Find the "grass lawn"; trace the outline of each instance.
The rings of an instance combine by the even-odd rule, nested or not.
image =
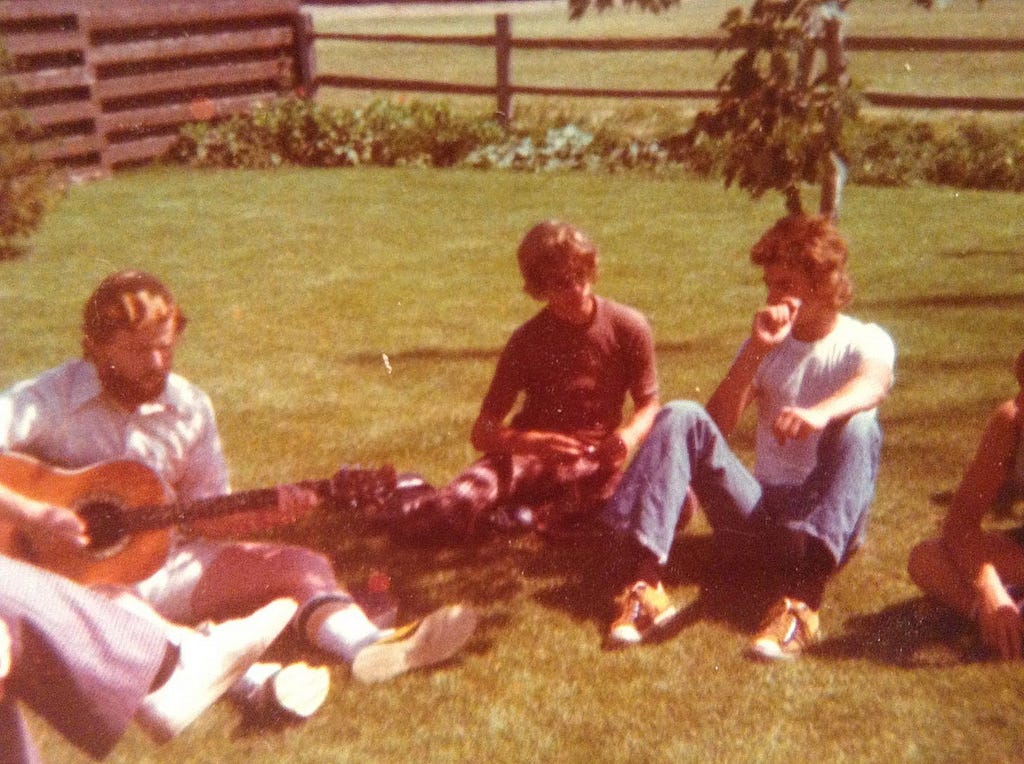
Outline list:
[[[968,660],[973,645],[961,626],[921,600],[903,572],[909,546],[933,531],[943,509],[937,495],[954,487],[994,401],[1014,392],[1009,367],[1024,337],[1024,220],[1020,196],[923,188],[892,190],[851,188],[841,224],[852,246],[857,297],[851,312],[887,326],[898,344],[897,384],[882,413],[887,440],[868,544],[832,585],[822,616],[827,639],[818,652],[792,665],[754,665],[740,656],[752,619],[743,591],[729,590],[707,572],[708,529],[700,519],[678,539],[669,572],[670,593],[681,606],[697,605],[679,633],[659,644],[616,653],[600,649],[609,605],[599,594],[601,562],[592,548],[547,546],[534,538],[494,539],[475,548],[421,550],[395,545],[354,518],[324,513],[280,535],[318,547],[334,558],[340,578],[358,585],[375,568],[389,572],[409,618],[456,599],[479,606],[484,620],[467,653],[451,665],[377,686],[357,686],[344,666],[332,668],[333,688],[325,708],[304,726],[268,730],[245,727],[230,704],[219,704],[170,745],[157,749],[134,729],[111,755],[110,762],[300,762],[1018,760],[1024,747],[1022,667]],[[176,365],[214,397],[236,488],[330,475],[339,464],[391,462],[442,482],[474,456],[467,435],[500,348],[510,331],[537,309],[520,289],[513,250],[525,227],[548,216],[565,217],[589,230],[604,251],[599,292],[643,309],[654,325],[663,398],[706,398],[744,336],[764,290],[745,256],[751,244],[782,210],[777,197],[755,202],[710,183],[641,175],[539,175],[402,169],[199,173],[173,169],[143,171],[72,189],[21,260],[0,263],[0,385],[4,386],[77,353],[80,304],[102,276],[117,268],[141,265],[171,282],[192,320]],[[86,761],[40,722],[32,720],[48,762]],[[749,421],[736,442],[749,455]]]

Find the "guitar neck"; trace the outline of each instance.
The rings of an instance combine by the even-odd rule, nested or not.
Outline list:
[[[278,504],[278,488],[272,487],[249,490],[187,502],[178,502],[165,505],[154,505],[134,508],[124,520],[128,526],[125,530],[132,532],[161,529],[206,519],[212,519],[250,511],[273,510]],[[314,491],[322,498],[329,492],[330,480],[304,481],[298,485]]]

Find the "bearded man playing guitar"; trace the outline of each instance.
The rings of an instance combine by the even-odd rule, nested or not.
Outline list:
[[[65,470],[88,470],[115,461],[130,483],[144,483],[131,461],[140,463],[158,478],[168,499],[186,503],[230,495],[226,463],[209,396],[172,370],[172,360],[187,319],[169,289],[151,274],[130,269],[107,276],[85,303],[83,322],[83,355],[0,393],[0,449],[16,477],[12,502],[40,503],[60,507],[63,501],[34,495],[21,486],[43,468],[19,455]],[[234,540],[270,522],[290,522],[311,509],[317,498],[308,490],[295,486],[274,489],[261,511],[196,521],[173,531],[167,556],[158,555],[158,569],[131,568],[122,584],[172,622],[188,624],[247,614],[282,596],[300,603],[293,622],[301,638],[335,658],[351,664],[354,676],[363,681],[381,681],[408,670],[448,660],[467,642],[476,624],[475,612],[459,605],[440,608],[410,629],[385,630],[375,625],[338,582],[328,559],[309,549],[292,545]],[[276,667],[256,666],[242,681],[251,691],[274,680]],[[114,583],[106,560],[100,563],[101,574],[82,574],[83,583]],[[33,548],[45,557],[47,538],[18,543],[31,562]],[[309,681],[326,682],[326,672],[319,670]],[[7,507],[10,515],[24,514],[24,507]]]

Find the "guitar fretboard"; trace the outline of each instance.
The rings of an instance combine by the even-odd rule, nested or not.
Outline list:
[[[273,509],[277,502],[277,488],[262,488],[245,491],[184,503],[174,503],[166,505],[153,505],[133,508],[131,512],[123,518],[129,532],[135,531],[154,530],[204,519],[210,519],[258,509]],[[303,484],[322,494],[326,488],[327,481],[320,481],[321,485]]]

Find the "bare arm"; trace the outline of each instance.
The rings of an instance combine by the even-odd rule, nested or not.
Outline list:
[[[832,395],[809,407],[787,407],[782,409],[773,426],[775,436],[780,444],[789,439],[801,439],[822,430],[831,422],[845,419],[855,414],[875,408],[885,400],[892,383],[892,369],[880,361],[867,360],[862,363],[854,376]]]
[[[750,338],[744,345],[720,384],[707,403],[706,409],[723,434],[728,437],[736,426],[743,412],[753,399],[752,386],[755,373],[768,352],[788,337],[801,304],[798,299],[788,298],[779,303],[765,305],[756,312],[753,319]]]
[[[982,520],[993,505],[1001,488],[1005,483],[1018,443],[1021,413],[1016,401],[1006,401],[993,412],[975,454],[958,486],[942,528],[942,541],[953,562],[973,591],[975,600],[974,610],[984,642],[1004,659],[1020,659],[1024,629],[1018,609],[1007,591],[1000,571],[1024,576],[1024,551],[1012,543],[1000,544],[982,530]]]
[[[706,409],[725,437],[729,436],[735,428],[742,414],[752,401],[753,397],[752,385],[755,372],[768,351],[749,341],[743,348],[721,382],[707,402]]]
[[[578,439],[561,433],[538,430],[516,430],[505,425],[503,421],[482,413],[474,424],[470,437],[473,447],[485,453],[510,454],[533,454],[547,459],[562,460],[580,457],[585,453],[586,445]]]
[[[595,455],[599,462],[617,468],[624,464],[628,456],[647,436],[660,409],[660,399],[655,395],[641,403],[637,403],[633,413],[629,420],[606,438],[598,445]]]
[[[942,535],[947,544],[958,550],[971,538],[980,534],[982,520],[994,504],[1001,488],[1005,484],[1017,445],[1019,433],[1019,412],[1014,401],[1006,401],[995,409],[990,417],[975,453],[954,494],[948,514],[943,524]],[[965,564],[965,569],[978,567],[965,546],[965,555],[957,561]]]

